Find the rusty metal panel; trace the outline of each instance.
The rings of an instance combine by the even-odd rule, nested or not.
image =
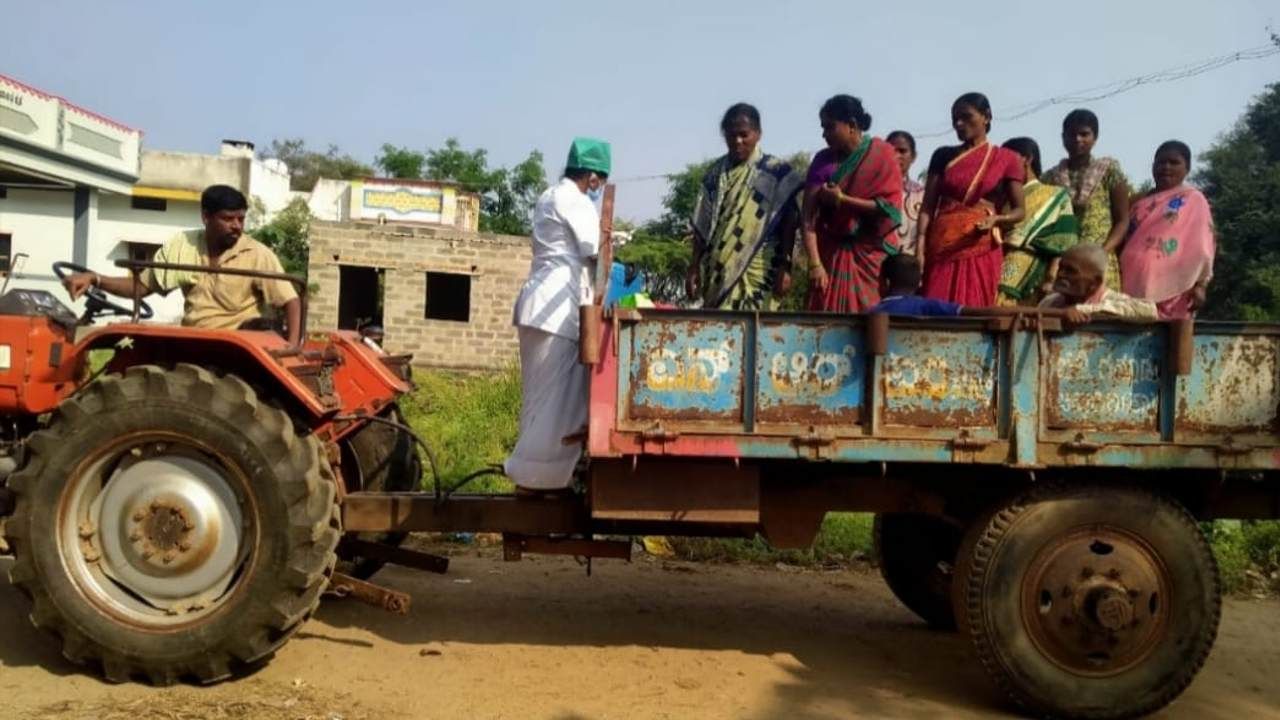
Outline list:
[[[815,425],[856,425],[859,421],[865,393],[866,364],[863,335],[860,329],[848,324],[805,324],[772,322],[761,325],[757,341],[756,371],[758,382],[756,422],[766,423]]]
[[[893,328],[890,334],[887,353],[884,358],[881,383],[883,391],[883,420],[886,425],[908,426],[925,428],[994,427],[997,421],[997,341],[993,335],[977,330],[947,332],[935,329]]]
[[[610,558],[631,561],[631,540],[600,540],[558,537],[528,537],[520,535],[504,534],[503,540],[505,561],[518,561],[526,554],[567,555],[584,558]]]
[[[1162,368],[1165,345],[1164,329],[1149,327],[1123,332],[1078,332],[1054,337],[1048,341],[1048,375],[1043,410],[1049,427],[1098,431],[1123,431],[1158,432]]]
[[[589,531],[589,518],[581,496],[551,498],[453,494],[446,502],[441,502],[430,493],[420,492],[391,493],[387,492],[358,492],[347,494],[342,503],[343,529],[348,532],[408,532],[417,531],[440,532],[509,532],[530,535],[583,533]]]
[[[1277,408],[1280,402],[1280,339],[1272,335],[1239,335],[1214,334],[1197,336],[1194,340],[1193,362],[1190,374],[1178,378],[1178,401],[1176,415],[1176,427],[1179,431],[1244,433],[1249,432],[1273,432],[1277,425]]]
[[[625,395],[627,399],[627,415],[634,419],[682,420],[742,422],[744,389],[743,356],[746,351],[746,319],[714,319],[664,318],[658,315],[633,325],[629,331],[631,348]]]
[[[684,461],[669,462],[646,460],[633,469],[628,463],[600,463],[592,466],[590,484],[592,518],[600,520],[669,521],[721,524],[753,524],[760,521],[760,490],[759,471],[755,466],[724,462]]]

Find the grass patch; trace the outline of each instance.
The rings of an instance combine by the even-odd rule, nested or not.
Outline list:
[[[111,360],[115,353],[115,348],[101,348],[88,351],[88,369],[91,374],[99,371]]]
[[[671,545],[678,558],[695,561],[734,562],[768,564],[782,563],[806,567],[846,563],[851,561],[870,557],[872,550],[872,527],[873,515],[869,513],[833,513],[827,514],[812,547],[800,550],[780,550],[774,548],[760,535],[750,539],[702,538],[671,538]]]
[[[516,442],[521,399],[519,371],[512,368],[499,373],[481,375],[416,369],[414,373],[415,391],[401,399],[400,404],[408,423],[430,445],[436,456],[443,486],[449,487],[472,472],[503,461]],[[471,482],[465,487],[466,492],[511,492],[514,486],[508,479],[498,476],[485,476]],[[426,468],[428,485],[430,469]]]

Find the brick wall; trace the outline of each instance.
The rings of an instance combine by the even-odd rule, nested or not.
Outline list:
[[[384,270],[383,326],[385,331],[384,345],[389,353],[413,353],[415,364],[431,367],[466,369],[502,369],[518,360],[517,336],[510,322],[513,302],[528,273],[531,256],[529,238],[466,232],[455,228],[380,224],[364,222],[344,223],[313,221],[310,227],[309,280],[318,289],[310,299],[308,327],[315,329],[332,329],[338,327],[341,265],[372,267]],[[470,276],[470,313],[467,322],[426,319],[426,274],[432,271]]]

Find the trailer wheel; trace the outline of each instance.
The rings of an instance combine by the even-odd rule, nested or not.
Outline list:
[[[344,444],[344,479],[348,491],[393,492],[419,490],[423,468],[413,439],[403,431],[384,423],[370,422],[347,439]],[[359,556],[344,549],[341,542],[338,549],[340,559],[337,570],[360,579],[369,579],[386,564],[378,560]],[[408,537],[408,533],[385,532],[381,533],[353,533],[346,535],[362,541],[398,547]],[[394,403],[380,417],[399,423],[404,423],[403,415]]]
[[[904,513],[876,514],[873,526],[873,540],[874,556],[885,582],[896,597],[909,609],[932,627],[941,630],[953,630],[956,626],[951,590],[956,553],[962,538],[960,529],[935,516]]]
[[[1181,505],[1165,496],[1137,487],[1089,485],[1042,487],[997,510],[970,529],[957,557],[955,604],[960,627],[991,679],[1017,703],[1035,715],[1104,719],[1139,717],[1164,707],[1184,691],[1205,662],[1215,639],[1220,616],[1220,583],[1215,560],[1199,527]]]
[[[320,442],[313,435],[299,433],[285,412],[261,400],[249,385],[232,375],[218,376],[191,364],[169,370],[145,365],[102,377],[60,405],[47,428],[30,436],[26,466],[11,479],[18,503],[9,528],[16,555],[10,579],[33,600],[32,623],[62,639],[63,654],[74,663],[97,666],[109,681],[145,680],[163,685],[187,678],[210,683],[265,658],[283,644],[315,610],[336,560],[334,552],[340,533],[333,475]]]

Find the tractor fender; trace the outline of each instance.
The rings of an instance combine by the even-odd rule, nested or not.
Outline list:
[[[146,364],[170,366],[180,363],[189,363],[227,373],[233,373],[250,383],[269,391],[269,395],[302,411],[314,421],[341,408],[318,393],[292,370],[315,363],[305,359],[306,352],[323,352],[328,344],[308,342],[301,352],[292,350],[281,335],[268,331],[231,331],[160,325],[119,323],[92,330],[76,343],[77,355],[92,350],[112,349],[115,353],[107,365],[111,371],[122,371],[132,366]]]

